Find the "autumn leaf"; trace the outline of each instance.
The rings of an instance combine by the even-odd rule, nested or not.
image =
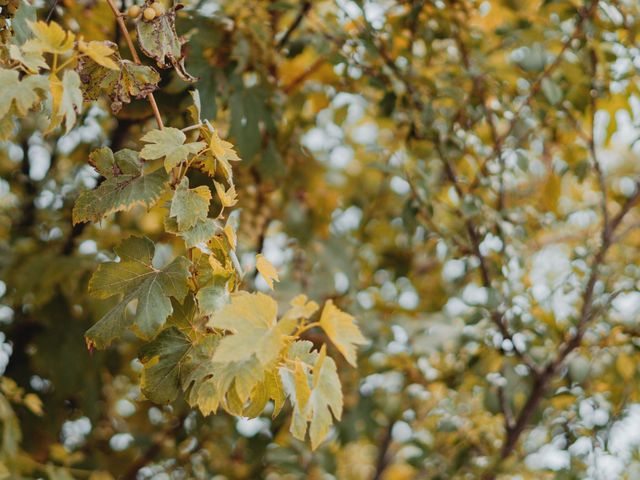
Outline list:
[[[65,131],[68,133],[75,124],[77,115],[82,110],[83,96],[80,88],[81,82],[78,73],[72,70],[65,70],[61,81],[55,73],[50,76],[50,83],[52,98],[52,111],[50,131],[57,127],[63,120],[65,123]]]
[[[88,57],[80,57],[78,64],[78,70],[82,83],[83,94],[86,100],[97,100],[101,94],[106,94],[111,100],[111,108],[114,113],[119,112],[123,105],[131,102],[131,98],[143,98],[155,90],[160,79],[159,73],[149,66],[138,65],[128,60],[123,59],[115,52],[114,56],[118,68],[114,70],[104,67]],[[116,45],[109,42],[104,42],[111,47]]]
[[[275,359],[285,345],[286,337],[295,327],[296,322],[290,318],[277,322],[277,303],[270,297],[261,293],[250,294],[245,292],[231,294],[230,303],[218,311],[208,322],[208,327],[230,332],[222,338],[214,356],[214,362],[223,363],[245,361],[255,355],[262,365],[267,365]]]
[[[262,276],[268,285],[270,289],[274,289],[273,281],[279,281],[278,273],[276,269],[261,253],[256,256],[256,267],[258,271]]]
[[[293,417],[290,428],[291,433],[300,440],[304,440],[308,429],[311,442],[312,449],[316,449],[328,434],[333,423],[333,417],[340,421],[343,405],[343,396],[335,362],[327,356],[324,347],[318,352],[312,350],[313,344],[308,341],[296,341],[290,345],[287,354],[287,359],[295,365],[293,372],[285,366],[280,367],[280,373],[285,390],[289,395],[294,405]]]
[[[357,345],[362,345],[367,343],[355,322],[354,317],[340,310],[334,305],[332,300],[328,300],[325,304],[319,323],[327,335],[349,363],[354,367],[357,365],[356,350]]]
[[[214,181],[214,185],[219,199],[223,207],[229,207],[234,206],[237,202],[237,196],[236,191],[234,186],[230,186],[228,190],[225,190],[224,186],[221,183]]]
[[[9,54],[11,59],[20,63],[24,70],[28,73],[34,74],[39,72],[41,70],[48,70],[49,68],[41,52],[36,51],[28,52],[22,51],[21,48],[16,45],[9,45]]]
[[[29,110],[40,100],[42,94],[48,90],[48,83],[46,77],[35,75],[26,76],[21,81],[19,71],[0,69],[0,83],[3,87],[3,93],[0,97],[0,119],[8,114],[13,106],[20,115],[26,115]]]
[[[94,41],[86,42],[81,39],[78,42],[78,48],[81,53],[89,57],[98,64],[108,69],[115,70],[119,70],[119,66],[111,57],[117,52],[112,46],[111,42],[106,42]]]
[[[146,144],[139,155],[144,159],[151,160],[165,157],[164,163],[166,171],[170,172],[172,168],[187,160],[189,155],[197,153],[207,145],[202,142],[185,143],[186,135],[180,130],[172,127],[168,127],[161,130],[153,130],[144,135],[141,140],[148,143]]]
[[[182,50],[182,45],[186,42],[183,38],[177,35],[175,27],[175,9],[173,7],[163,14],[157,16],[150,21],[141,21],[137,22],[137,33],[139,45],[144,54],[154,59],[160,68],[168,68],[173,66],[177,74],[186,82],[194,82],[198,79],[189,74],[184,67],[184,56]]]
[[[42,21],[34,22],[27,22],[35,38],[27,40],[22,47],[23,51],[28,52],[33,52],[59,54],[64,54],[73,48],[75,36],[72,32],[66,31],[58,24],[54,22],[47,23]]]

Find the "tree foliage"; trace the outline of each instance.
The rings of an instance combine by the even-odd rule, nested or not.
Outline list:
[[[0,478],[271,478],[409,479],[414,478],[610,478],[638,476],[637,444],[619,433],[633,417],[640,392],[637,380],[639,294],[637,260],[639,183],[637,30],[640,14],[637,2],[598,0],[279,1],[152,3],[81,0],[43,6],[26,0],[0,0],[0,318],[3,334],[0,350]]]

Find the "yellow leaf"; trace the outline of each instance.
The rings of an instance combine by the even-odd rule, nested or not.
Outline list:
[[[295,361],[294,377],[296,398],[298,406],[301,410],[304,410],[308,402],[311,395],[311,391],[305,371],[303,364],[299,359]]]
[[[209,258],[209,263],[213,271],[213,274],[216,275],[225,276],[229,274],[230,270],[223,265],[220,261],[216,259],[214,255],[210,255]]]
[[[320,320],[320,325],[339,351],[343,354],[348,363],[355,367],[357,365],[356,354],[356,346],[365,344],[366,340],[355,323],[354,317],[340,310],[334,305],[332,300],[328,300],[325,304]]]
[[[31,412],[39,416],[43,415],[42,401],[37,395],[32,393],[28,393],[24,398],[23,403]]]
[[[289,318],[302,319],[307,319],[311,317],[319,308],[318,304],[313,301],[309,301],[305,294],[300,294],[293,298],[290,302],[291,308],[286,312],[284,316]]]
[[[36,22],[27,22],[33,33],[35,38],[28,40],[22,47],[25,52],[46,52],[56,54],[63,54],[73,48],[75,37],[73,33],[64,30],[60,25],[55,22],[46,23],[42,21]]]
[[[199,186],[193,189],[194,192],[202,198],[208,202],[212,199],[212,195],[210,190],[209,187],[202,185],[204,186]]]
[[[219,198],[224,208],[225,207],[231,207],[237,203],[237,195],[234,186],[231,186],[227,191],[221,183],[214,181],[214,185]]]
[[[279,281],[278,273],[276,269],[261,253],[256,256],[256,267],[258,271],[263,277],[268,285],[273,291],[274,288],[273,281]]]
[[[65,120],[65,129],[67,134],[75,124],[77,118],[77,114],[82,110],[83,97],[80,88],[81,81],[77,72],[73,70],[65,70],[62,80],[52,73],[49,78],[52,97],[52,107],[51,124],[48,131],[52,130]]]
[[[100,65],[108,69],[117,70],[120,68],[116,62],[110,58],[115,52],[112,48],[103,42],[95,41],[85,42],[80,38],[78,45],[80,52],[90,57],[94,61]]]
[[[224,228],[223,233],[224,231],[225,236],[230,244],[231,248],[235,250],[237,243],[237,237],[235,232],[233,228],[230,224],[227,224]]]
[[[218,136],[217,132],[212,132],[211,136],[210,145],[210,149],[214,156],[219,159],[224,158],[228,161],[241,161],[234,149],[234,145],[229,142],[223,140]]]
[[[620,353],[616,360],[616,368],[618,372],[625,381],[630,381],[634,377],[636,368],[632,358],[628,354],[624,353]]]

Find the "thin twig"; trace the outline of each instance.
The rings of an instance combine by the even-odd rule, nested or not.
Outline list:
[[[291,36],[296,29],[301,25],[302,21],[311,8],[313,2],[306,0],[302,2],[300,10],[298,14],[283,36],[278,42],[276,46],[276,51],[280,51],[288,42]]]
[[[142,64],[140,58],[134,45],[121,13],[115,4],[113,0],[106,0],[112,11],[123,35],[126,41],[134,62],[138,65]],[[147,98],[153,111],[159,130],[165,128],[154,96],[152,92],[148,92]]]

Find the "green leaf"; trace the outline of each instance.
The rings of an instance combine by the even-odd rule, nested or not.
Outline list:
[[[232,295],[229,303],[215,314],[208,322],[209,327],[234,332],[223,337],[214,356],[214,361],[222,363],[245,361],[255,355],[262,365],[267,365],[275,360],[285,345],[286,336],[290,334],[297,323],[295,319],[284,319],[277,323],[277,303],[270,297],[261,293],[250,294],[246,292],[240,292]]]
[[[211,218],[207,218],[202,221],[199,221],[193,228],[182,231],[178,228],[178,224],[176,219],[172,217],[165,217],[165,228],[167,232],[181,236],[185,242],[186,248],[193,248],[201,244],[205,244],[213,237],[222,230],[222,227],[218,221]]]
[[[200,186],[194,189],[189,189],[189,181],[187,177],[184,177],[176,189],[171,203],[170,212],[170,216],[176,218],[179,231],[189,230],[195,227],[198,223],[207,219],[209,208],[211,198],[212,198],[210,189],[206,186]]]
[[[13,106],[15,106],[17,113],[24,117],[32,107],[41,99],[43,95],[50,88],[46,77],[35,75],[27,75],[21,81],[19,71],[13,70],[0,69],[0,84],[3,88],[3,93],[0,97],[0,119],[8,114]]]
[[[88,162],[107,179],[94,189],[82,192],[77,200],[73,210],[73,224],[90,221],[97,222],[109,214],[120,211],[126,211],[137,205],[142,205],[148,208],[154,205],[166,190],[169,180],[167,173],[161,168],[148,174],[143,171],[144,164],[140,160],[137,152],[125,149],[118,152],[114,155],[110,149],[104,146],[92,152]]]
[[[229,297],[227,289],[224,285],[210,285],[202,288],[198,291],[197,296],[198,304],[201,312],[205,315],[212,315],[219,311],[223,307],[227,304]]]
[[[296,341],[289,348],[287,358],[297,365],[298,361],[302,366],[300,370],[292,372],[290,368],[284,366],[280,368],[280,373],[284,387],[291,398],[294,405],[293,417],[290,430],[295,437],[301,440],[305,439],[308,426],[312,449],[316,449],[326,437],[333,422],[332,415],[338,420],[342,417],[343,397],[335,363],[331,358],[326,356],[324,345],[320,352],[312,351],[313,343],[306,341]],[[306,387],[302,385],[303,379],[299,376],[303,374],[306,378]],[[310,395],[307,388],[310,384],[312,386]]]
[[[152,263],[155,247],[152,241],[146,238],[131,237],[114,249],[121,261],[104,263],[99,266],[89,282],[89,292],[97,298],[107,298],[118,295],[123,297],[107,314],[85,333],[87,343],[90,347],[105,348],[116,338],[122,335],[126,328],[130,327],[143,338],[152,338],[160,329],[173,310],[170,297],[182,301],[188,293],[189,261],[183,257],[178,257],[163,269],[156,269]],[[134,313],[128,312],[128,306],[134,300],[138,301]]]
[[[24,44],[32,35],[29,23],[37,21],[37,11],[36,7],[23,0],[19,2],[19,7],[12,21],[12,28],[14,33],[13,42],[18,45]]]
[[[185,42],[183,38],[177,35],[175,28],[175,9],[171,8],[165,13],[156,17],[150,21],[142,20],[137,23],[137,28],[138,40],[141,50],[148,56],[155,59],[160,68],[168,68],[173,66],[177,74],[186,82],[194,82],[198,80],[187,72],[184,65],[184,57],[182,51],[182,47]]]
[[[362,345],[367,343],[355,322],[354,317],[340,310],[334,305],[332,300],[328,300],[325,304],[320,320],[320,325],[337,348],[344,356],[348,363],[355,367],[357,363],[356,353],[357,345]]]
[[[86,100],[97,100],[104,92],[111,100],[111,108],[114,113],[119,112],[123,105],[130,103],[132,98],[144,98],[150,93],[157,89],[157,85],[160,80],[159,73],[150,66],[138,65],[128,60],[121,59],[116,52],[114,56],[119,66],[119,70],[113,70],[100,65],[88,57],[81,57],[78,64],[78,70],[82,83],[81,87]]]
[[[187,159],[190,154],[196,154],[207,145],[203,142],[195,142],[185,144],[186,136],[181,130],[172,127],[168,127],[161,130],[152,130],[142,137],[141,140],[148,143],[141,151],[140,156],[144,159],[151,160],[165,157],[164,165],[167,172]]]
[[[188,337],[175,327],[171,327],[162,331],[154,340],[143,346],[140,352],[140,359],[144,366],[141,379],[141,388],[144,395],[153,402],[161,404],[172,402],[182,390],[180,380],[181,370],[187,354],[190,350],[192,345]]]

